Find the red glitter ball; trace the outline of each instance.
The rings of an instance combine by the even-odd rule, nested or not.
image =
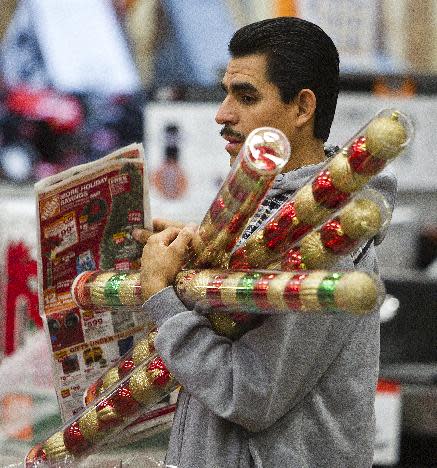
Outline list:
[[[34,468],[36,464],[37,465],[48,460],[46,454],[41,445],[36,445],[38,446],[33,447],[27,455],[26,457],[25,464],[26,468]]]
[[[352,239],[342,232],[341,225],[338,218],[336,218],[324,224],[320,230],[321,240],[325,248],[326,248],[337,254],[345,254],[349,252],[357,245],[357,241]]]
[[[246,250],[244,247],[242,247],[235,251],[230,260],[230,268],[234,270],[246,270],[251,268],[251,266],[247,259],[247,255]]]
[[[125,416],[129,416],[134,414],[139,409],[140,405],[137,401],[133,398],[131,390],[129,388],[128,382],[124,382],[121,386],[118,387],[112,397],[113,404],[114,408],[120,415]]]
[[[265,240],[271,240],[276,238],[282,234],[283,230],[279,227],[277,223],[272,220],[267,224],[264,228],[263,236]]]
[[[135,364],[132,358],[129,358],[124,360],[118,365],[119,376],[122,377],[126,375],[132,371],[135,367]]]
[[[71,424],[65,429],[63,434],[64,440],[64,444],[68,451],[74,454],[79,454],[84,452],[89,446],[89,444],[82,434],[80,428],[79,423],[76,421]]]
[[[296,217],[296,213],[294,205],[294,200],[289,202],[285,203],[275,217],[275,220],[277,217],[277,223],[280,228],[289,228],[291,224],[292,224]]]
[[[281,264],[282,269],[285,271],[292,271],[301,269],[305,269],[305,266],[302,260],[302,256],[300,251],[297,247],[289,250],[283,258]]]
[[[386,164],[386,161],[374,157],[366,150],[365,141],[366,143],[365,137],[359,137],[350,147],[348,153],[348,160],[352,169],[357,173],[368,176],[377,174]]]
[[[255,282],[253,290],[253,294],[252,296],[254,301],[259,308],[262,309],[268,310],[272,308],[267,298],[268,289],[271,280],[275,278],[275,274],[265,274],[260,279]]]
[[[284,297],[285,301],[290,309],[295,310],[300,310],[301,306],[301,302],[299,298],[299,294],[302,282],[308,275],[308,273],[303,273],[301,274],[297,274],[293,276],[287,284],[284,290]]]
[[[233,217],[229,223],[227,228],[230,233],[234,234],[238,232],[242,226],[242,225],[245,220],[245,218],[242,214],[238,213],[233,216]]]
[[[147,366],[147,372],[158,371],[153,378],[153,384],[157,386],[163,386],[167,385],[170,379],[170,373],[164,363],[161,357],[157,357]]]
[[[328,208],[338,208],[348,200],[350,196],[350,194],[341,191],[336,188],[333,184],[329,171],[326,170],[321,172],[316,178],[313,182],[312,187],[313,195],[316,202]]]
[[[210,216],[213,221],[216,221],[217,219],[221,214],[225,208],[225,203],[222,197],[217,197],[212,204],[210,210]]]
[[[103,383],[103,381],[100,377],[97,381],[89,386],[86,391],[84,401],[86,405],[87,405],[96,399],[99,394],[101,387],[102,389]]]

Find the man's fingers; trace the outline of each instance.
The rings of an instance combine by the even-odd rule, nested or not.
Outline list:
[[[148,242],[149,244],[154,243],[155,243],[167,246],[173,241],[175,240],[181,229],[173,227],[169,227],[163,231],[155,234],[149,237]]]
[[[150,236],[154,233],[151,233],[153,232],[146,229],[142,229],[136,228],[132,230],[132,237],[138,242],[145,244]]]
[[[161,218],[154,218],[153,221],[153,226],[154,232],[160,232],[170,227],[175,227],[181,229],[185,226],[185,224],[177,221],[174,221]]]
[[[185,255],[187,251],[187,247],[188,247],[195,233],[195,228],[192,226],[187,226],[181,230],[177,236],[170,245],[178,255]]]

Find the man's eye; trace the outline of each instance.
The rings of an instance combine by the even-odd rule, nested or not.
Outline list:
[[[253,104],[257,101],[256,100],[253,96],[247,95],[242,95],[241,97],[241,101],[242,103],[248,105]]]

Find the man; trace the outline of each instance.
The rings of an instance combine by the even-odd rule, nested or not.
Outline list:
[[[181,468],[274,467],[363,467],[372,465],[374,429],[374,393],[378,373],[379,323],[377,311],[365,317],[306,315],[270,316],[259,326],[234,342],[213,332],[206,317],[187,309],[176,296],[171,285],[185,261],[185,254],[193,237],[194,229],[157,220],[154,227],[158,233],[151,236],[144,247],[141,276],[146,311],[159,328],[156,349],[182,386],[173,425],[166,461],[168,465]],[[292,155],[282,175],[278,176],[258,217],[263,218],[320,169],[326,157],[324,147],[335,111],[338,91],[338,54],[330,38],[318,26],[296,18],[276,18],[245,26],[234,34],[229,46],[231,57],[222,81],[226,96],[217,113],[216,120],[222,127],[222,135],[228,141],[226,148],[233,162],[250,131],[263,125],[281,129],[291,141]],[[369,271],[375,270],[374,246],[367,246],[357,259],[347,258],[337,267],[346,269],[359,268]],[[386,176],[376,182],[386,194],[393,189],[393,182]]]

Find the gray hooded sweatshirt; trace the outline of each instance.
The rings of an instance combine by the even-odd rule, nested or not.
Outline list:
[[[282,314],[268,317],[259,327],[251,330],[235,341],[214,333],[207,318],[195,311],[188,310],[176,295],[172,287],[168,287],[151,297],[142,307],[159,328],[155,346],[169,369],[183,386],[179,396],[165,463],[180,468],[274,468],[279,467],[302,468],[306,467],[347,468],[371,467],[372,463],[374,436],[374,401],[379,359],[379,311],[364,316],[307,314]],[[323,164],[304,167],[279,176],[268,196],[292,192],[301,186],[321,168]],[[375,252],[372,244],[355,265],[350,256],[337,265],[338,269],[359,269],[370,272],[377,272]],[[385,174],[374,179],[372,185],[384,194],[393,207],[396,181],[391,175]]]

